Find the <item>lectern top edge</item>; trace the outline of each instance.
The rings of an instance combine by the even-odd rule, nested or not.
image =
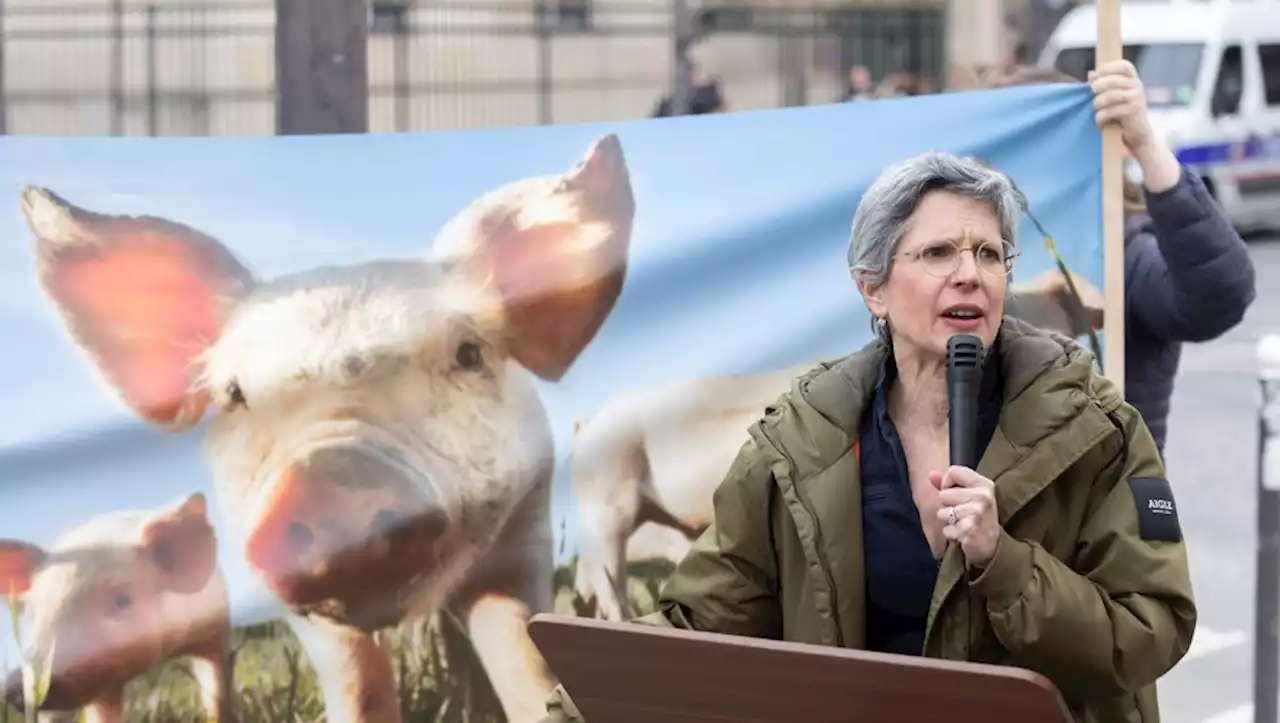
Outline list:
[[[654,719],[656,703],[662,700],[661,718],[670,723],[873,723],[902,720],[917,723],[1070,723],[1072,719],[1054,684],[1036,672],[1012,667],[915,657],[653,626],[634,622],[618,623],[558,614],[538,614],[529,623],[529,633],[587,723],[648,723]]]

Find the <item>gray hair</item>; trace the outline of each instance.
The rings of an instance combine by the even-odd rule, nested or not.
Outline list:
[[[864,194],[855,213],[847,258],[851,273],[863,271],[870,286],[878,286],[886,281],[890,272],[893,255],[906,229],[908,220],[923,196],[929,191],[944,190],[989,203],[999,221],[1002,238],[1016,247],[1020,207],[1018,193],[1009,177],[973,158],[961,157],[945,152],[927,152],[885,168]]]

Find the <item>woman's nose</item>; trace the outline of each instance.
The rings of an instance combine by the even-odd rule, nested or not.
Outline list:
[[[976,255],[977,250],[966,249],[959,252],[955,270],[953,274],[953,280],[957,282],[966,282],[977,281],[979,272]]]

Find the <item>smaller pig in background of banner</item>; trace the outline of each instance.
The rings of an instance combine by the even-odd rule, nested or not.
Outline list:
[[[1056,85],[823,107],[611,124],[423,134],[244,139],[0,139],[0,175],[13,190],[11,213],[0,217],[0,330],[10,342],[0,394],[10,412],[0,431],[0,581],[13,604],[14,636],[0,647],[11,721],[26,703],[113,720],[148,721],[538,721],[555,680],[524,631],[529,615],[550,610],[617,619],[650,611],[667,572],[707,523],[712,493],[756,416],[808,365],[853,351],[870,339],[869,318],[845,266],[848,229],[862,190],[888,164],[933,148],[979,156],[1016,179],[1039,223],[1056,238],[1071,286],[1030,221],[1024,222],[1012,309],[1031,321],[1082,336],[1096,311],[1102,275],[1099,144],[1087,88]]]

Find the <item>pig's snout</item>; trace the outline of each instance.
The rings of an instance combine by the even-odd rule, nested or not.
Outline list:
[[[447,515],[418,474],[375,449],[358,446],[322,448],[304,461],[289,467],[277,480],[249,536],[246,549],[248,563],[288,598],[341,597],[346,572],[374,575],[379,570],[390,577],[380,581],[393,586],[430,563],[435,546],[449,529]]]

